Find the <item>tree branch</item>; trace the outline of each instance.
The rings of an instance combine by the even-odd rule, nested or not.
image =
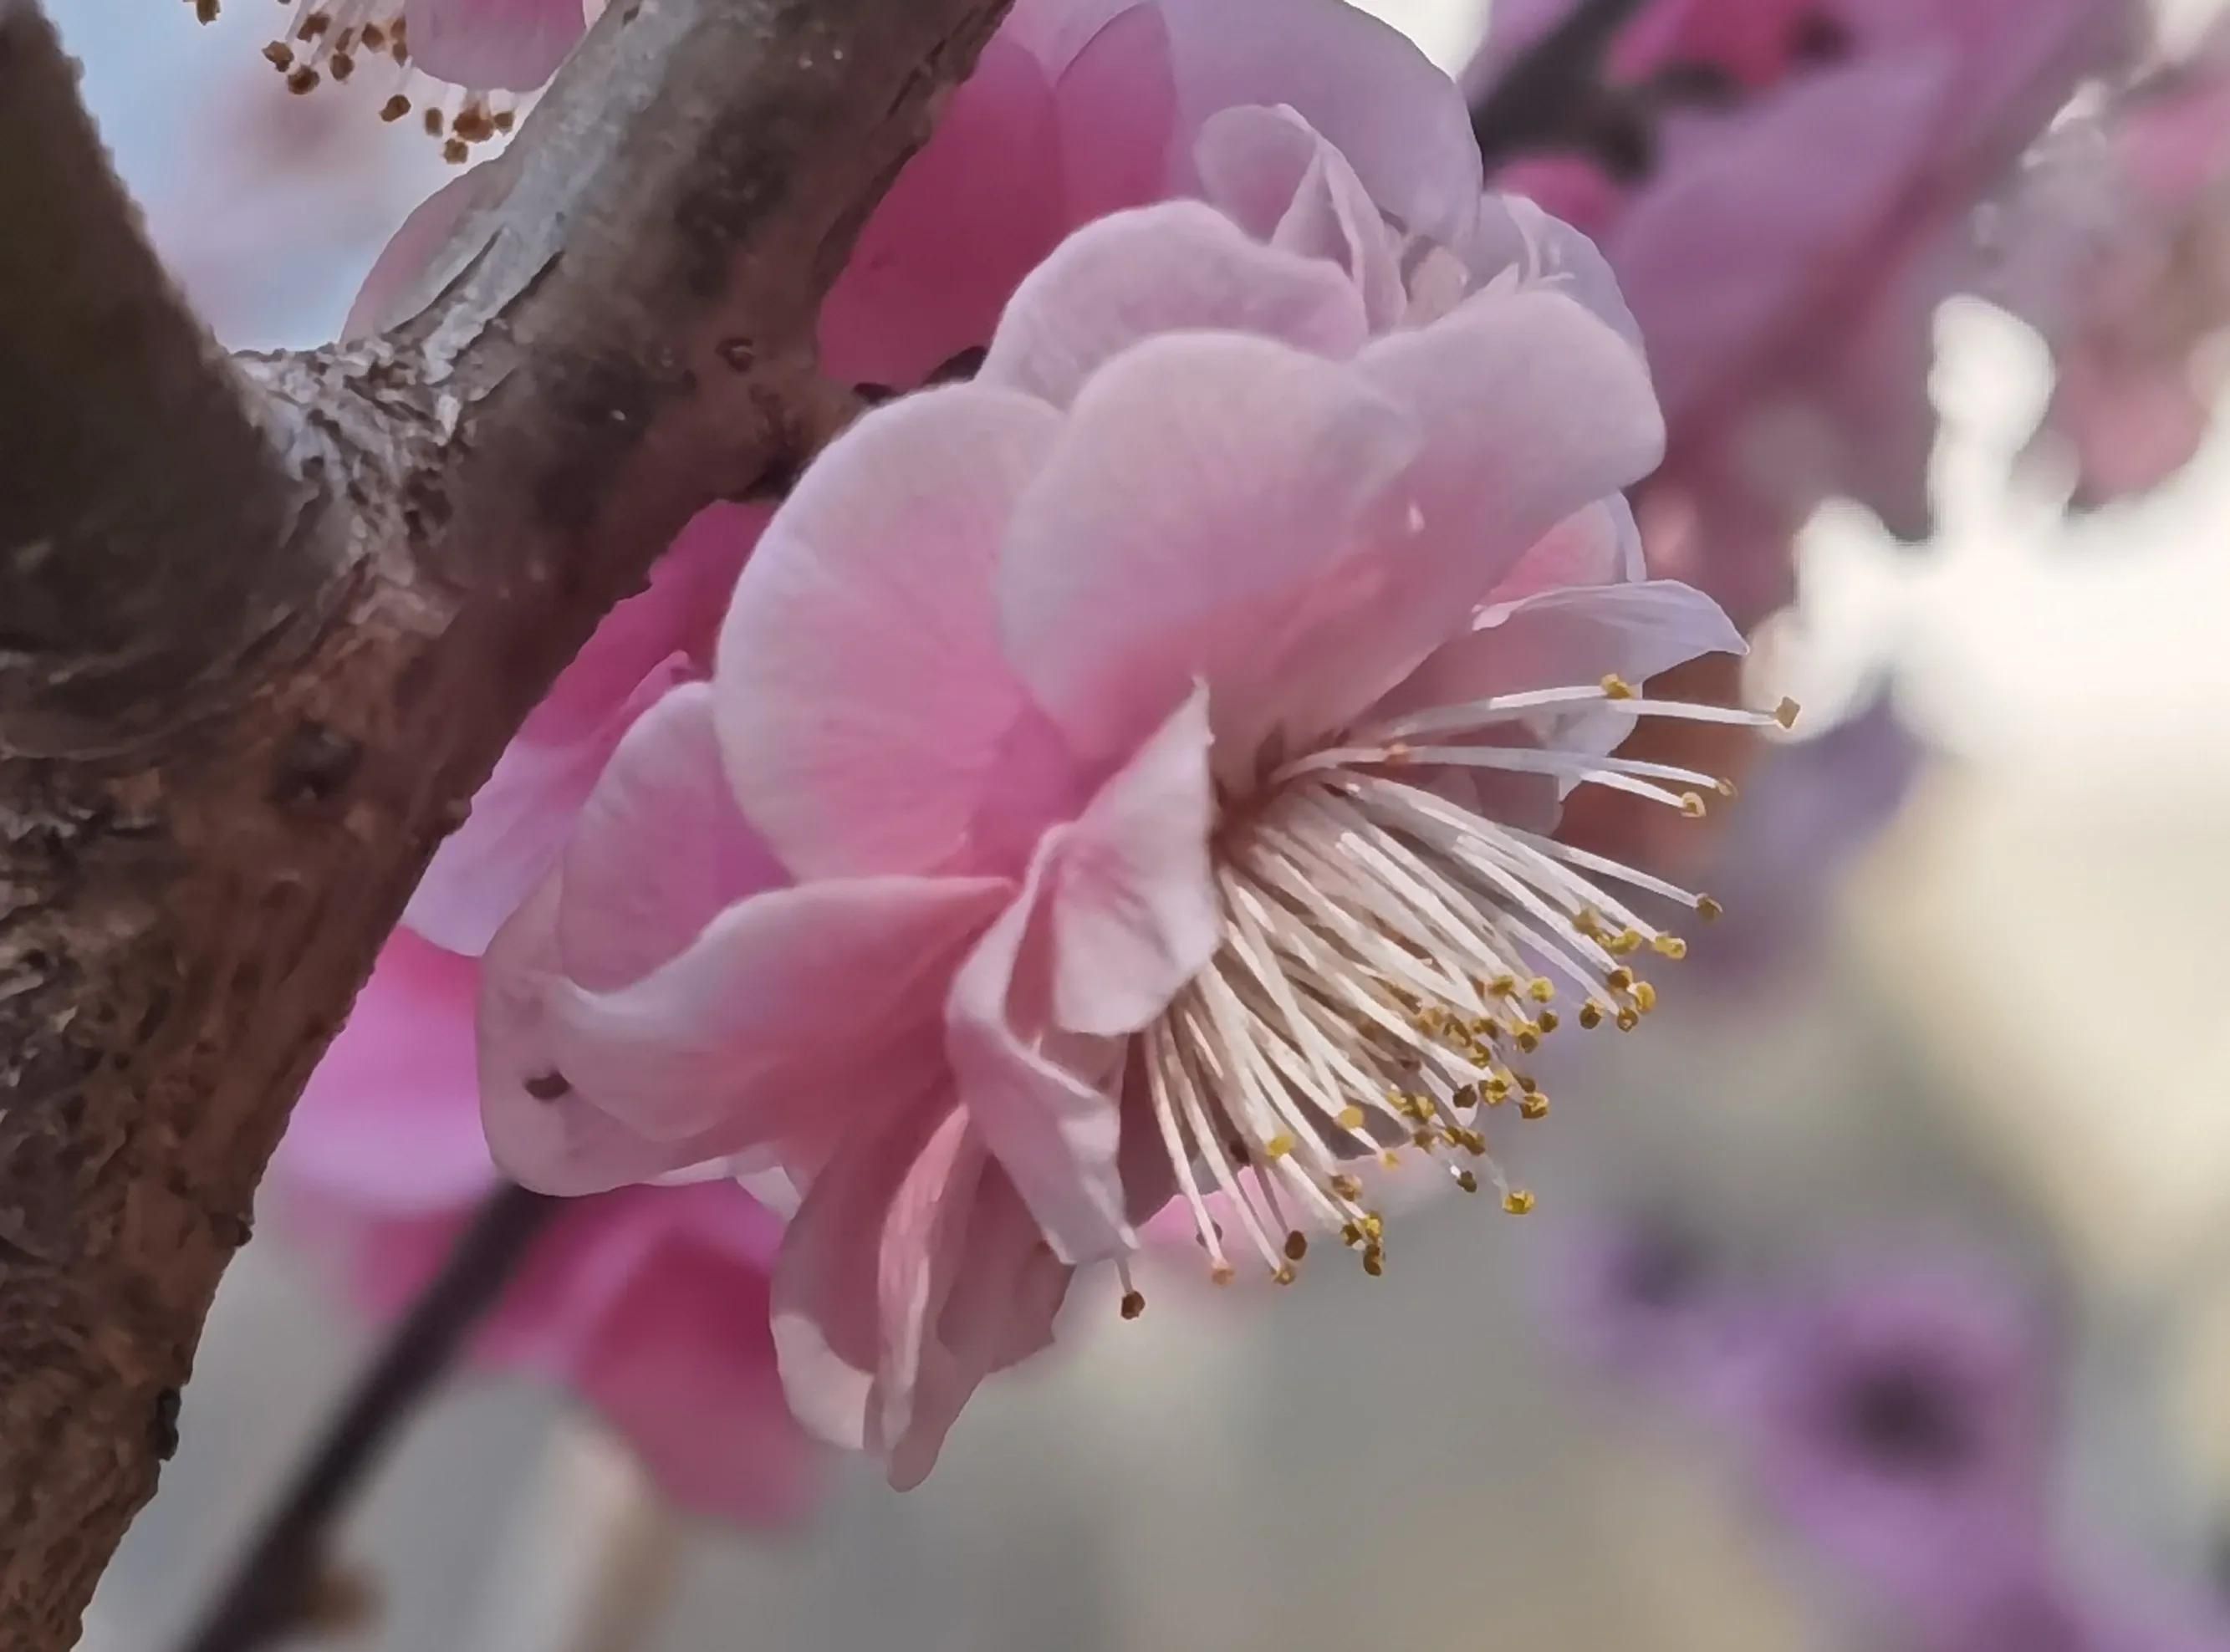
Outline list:
[[[409,318],[385,337],[228,368],[159,277],[70,91],[55,40],[25,0],[0,0],[0,423],[8,480],[0,485],[0,1645],[35,1652],[67,1646],[105,1561],[170,1452],[198,1328],[289,1108],[431,853],[554,673],[695,509],[796,464],[841,412],[813,370],[813,318],[855,232],[997,22],[1004,0],[616,0],[487,180]]]
[[[485,1200],[436,1276],[417,1297],[283,1494],[243,1560],[184,1645],[188,1652],[254,1652],[299,1628],[310,1608],[335,1520],[381,1455],[395,1443],[395,1431],[447,1372],[484,1315],[496,1305],[561,1201],[506,1185]]]
[[[1621,29],[1640,10],[1642,0],[1577,0],[1556,24],[1513,57],[1500,77],[1472,106],[1473,129],[1488,171],[1521,152],[1585,137],[1597,102],[1604,61]]]

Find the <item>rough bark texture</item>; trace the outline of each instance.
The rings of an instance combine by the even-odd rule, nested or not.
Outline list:
[[[67,1647],[105,1562],[172,1448],[197,1333],[289,1108],[429,856],[547,681],[694,509],[793,466],[843,410],[812,373],[811,321],[853,235],[996,23],[1004,0],[616,0],[481,193],[442,261],[429,303],[386,336],[299,357],[225,363],[163,281],[113,183],[49,29],[25,0],[0,3],[0,1646],[19,1652]]]

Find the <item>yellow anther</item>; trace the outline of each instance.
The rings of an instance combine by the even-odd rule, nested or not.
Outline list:
[[[1801,711],[1801,707],[1794,699],[1784,697],[1778,704],[1773,714],[1776,722],[1785,730],[1792,729]]]
[[[1381,1163],[1383,1167],[1389,1170],[1399,1168],[1402,1162],[1398,1154],[1395,1150],[1389,1149],[1381,1154]]]
[[[1512,1187],[1504,1197],[1503,1208],[1506,1213],[1514,1216],[1523,1216],[1531,1213],[1537,1205],[1535,1197],[1530,1191]]]
[[[1544,977],[1536,977],[1527,986],[1527,996],[1537,1004],[1549,1004],[1556,995],[1553,983]]]
[[[1521,1117],[1527,1120],[1537,1120],[1546,1115],[1550,1109],[1549,1099],[1544,1096],[1537,1093],[1524,1097],[1519,1104],[1518,1111]]]
[[[1701,819],[1705,817],[1707,810],[1704,799],[1692,790],[1679,794],[1679,807],[1682,813],[1689,819]]]
[[[1646,980],[1637,980],[1632,992],[1636,1008],[1645,1015],[1653,1011],[1657,1003],[1657,994],[1653,984]]]
[[[1384,1229],[1382,1216],[1376,1212],[1365,1212],[1359,1225],[1366,1237],[1374,1242],[1382,1240]]]
[[[1671,960],[1678,961],[1685,958],[1687,952],[1687,944],[1681,937],[1668,934],[1660,934],[1651,942],[1652,949],[1659,955]]]
[[[1556,1030],[1561,1020],[1554,1010],[1544,1008],[1539,1013],[1537,1023],[1539,1032],[1545,1035]]]
[[[1145,1298],[1142,1293],[1135,1289],[1125,1292],[1120,1303],[1120,1315],[1126,1321],[1135,1321],[1142,1315],[1145,1308]]]
[[[1361,1106],[1350,1105],[1340,1110],[1335,1122],[1344,1129],[1352,1131],[1361,1128],[1366,1121],[1365,1110]]]
[[[1517,991],[1518,982],[1514,975],[1505,974],[1494,977],[1487,986],[1487,991],[1495,996],[1506,997],[1512,995]]]
[[[1621,1006],[1617,1012],[1614,1024],[1621,1032],[1631,1032],[1639,1025],[1640,1013],[1631,1006]]]
[[[1608,944],[1608,949],[1618,955],[1628,955],[1640,949],[1645,943],[1645,937],[1639,929],[1629,927]]]
[[[1340,1231],[1343,1241],[1346,1245],[1352,1247],[1360,1244],[1364,1237],[1361,1229],[1357,1224],[1350,1222],[1344,1225]]]
[[[1438,1143],[1438,1138],[1434,1131],[1428,1128],[1421,1128],[1412,1133],[1412,1141],[1417,1147],[1428,1153],[1434,1151]]]
[[[1601,920],[1591,908],[1583,907],[1572,916],[1571,924],[1576,932],[1587,939],[1599,939],[1602,932]]]
[[[1616,673],[1608,673],[1601,680],[1601,686],[1606,697],[1614,700],[1623,700],[1635,697],[1635,691],[1632,685]]]
[[[1474,1173],[1467,1168],[1459,1171],[1455,1178],[1458,1186],[1466,1193],[1475,1193],[1479,1188],[1478,1180]]]
[[[1630,991],[1636,979],[1632,969],[1621,966],[1614,967],[1607,974],[1605,979],[1606,984],[1614,993],[1625,993]]]
[[[1296,1270],[1289,1263],[1283,1263],[1273,1270],[1273,1278],[1279,1285],[1289,1285],[1294,1282],[1297,1276]]]
[[[1459,1136],[1460,1143],[1473,1157],[1486,1157],[1487,1148],[1485,1135],[1475,1130],[1466,1130]]]
[[[1294,1150],[1296,1144],[1294,1138],[1289,1134],[1279,1133],[1263,1144],[1263,1152],[1273,1160],[1279,1160],[1289,1155]]]
[[[1351,1201],[1360,1197],[1362,1187],[1360,1182],[1352,1176],[1339,1173],[1331,1177],[1329,1183],[1332,1192],[1339,1198]]]
[[[1721,903],[1713,897],[1706,894],[1698,896],[1696,903],[1696,910],[1702,920],[1708,922],[1715,922],[1722,916],[1724,910]]]
[[[1583,1029],[1592,1030],[1600,1026],[1606,1012],[1605,1006],[1595,1000],[1589,999],[1582,1006],[1579,1013],[1579,1023]]]
[[[1540,1038],[1537,1031],[1530,1025],[1518,1032],[1515,1041],[1518,1048],[1523,1052],[1531,1053],[1538,1050],[1540,1044]]]

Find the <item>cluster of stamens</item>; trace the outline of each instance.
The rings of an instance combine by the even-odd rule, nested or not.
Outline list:
[[[286,37],[266,44],[261,55],[281,75],[290,93],[305,96],[328,81],[343,85],[378,69],[396,88],[377,106],[378,118],[390,125],[415,116],[422,132],[441,144],[443,158],[456,165],[467,162],[474,149],[512,130],[518,110],[488,93],[445,87],[422,75],[418,102],[402,87],[413,82],[407,20],[391,0],[332,0],[306,10]],[[192,0],[202,22],[213,22],[219,12],[219,0]]]
[[[1725,782],[1690,769],[1554,746],[1554,716],[1609,702],[1630,715],[1788,727],[1794,704],[1767,713],[1644,698],[1616,676],[1593,685],[1505,695],[1386,720],[1279,767],[1253,799],[1228,812],[1215,849],[1223,944],[1137,1043],[1160,1137],[1217,1282],[1236,1276],[1212,1194],[1275,1280],[1289,1283],[1308,1247],[1304,1221],[1335,1230],[1374,1277],[1385,1269],[1384,1223],[1354,1171],[1370,1160],[1391,1169],[1411,1150],[1437,1161],[1466,1193],[1490,1185],[1510,1215],[1530,1213],[1535,1197],[1511,1182],[1488,1145],[1487,1118],[1506,1106],[1522,1121],[1545,1117],[1550,1103],[1524,1062],[1567,1022],[1554,1005],[1575,990],[1579,1027],[1634,1030],[1658,1000],[1638,961],[1684,957],[1687,943],[1634,910],[1612,890],[1640,890],[1710,920],[1720,910],[1711,897],[1480,813],[1443,781],[1468,769],[1611,787],[1698,816],[1705,790],[1731,795]],[[1144,1303],[1125,1271],[1123,1313],[1134,1318]]]

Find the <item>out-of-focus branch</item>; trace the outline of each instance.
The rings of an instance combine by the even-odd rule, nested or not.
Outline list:
[[[184,1645],[189,1652],[255,1652],[300,1628],[312,1611],[335,1519],[395,1437],[395,1430],[448,1370],[480,1320],[501,1296],[560,1201],[508,1185],[487,1199],[436,1276],[414,1302],[278,1501],[248,1554]]]
[[[854,235],[999,19],[1005,0],[616,0],[499,164],[501,194],[467,215],[423,306],[389,335],[300,356],[223,363],[160,278],[71,92],[68,65],[28,0],[0,0],[0,1646],[31,1652],[66,1648],[105,1561],[173,1446],[195,1340],[287,1113],[431,853],[551,678],[694,510],[794,466],[845,410],[814,375],[813,318]]]

